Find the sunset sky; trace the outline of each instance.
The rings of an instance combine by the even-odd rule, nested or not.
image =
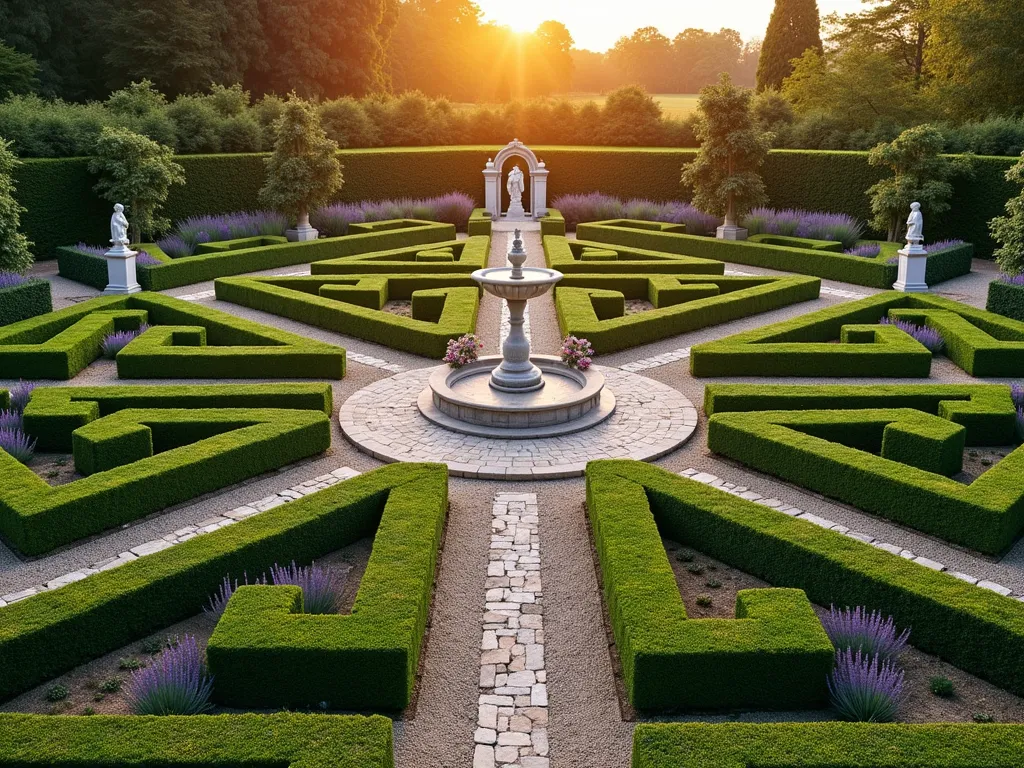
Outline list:
[[[484,13],[485,18],[521,31],[531,30],[544,20],[551,19],[562,21],[573,35],[577,47],[603,51],[612,46],[619,37],[645,26],[656,26],[670,38],[685,28],[694,27],[716,31],[723,26],[739,30],[744,39],[763,37],[775,0],[477,0]],[[846,12],[856,11],[863,7],[861,0],[817,0],[822,15],[835,11]]]

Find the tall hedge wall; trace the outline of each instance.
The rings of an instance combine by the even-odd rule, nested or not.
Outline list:
[[[338,197],[343,201],[430,196],[458,190],[475,196],[482,206],[484,162],[499,148],[485,146],[345,150],[340,153],[345,169],[345,184]],[[83,241],[94,244],[106,243],[110,206],[91,191],[96,179],[87,172],[87,158],[29,159],[15,171],[19,200],[28,210],[21,220],[40,258],[53,258],[55,247]],[[644,197],[656,200],[689,198],[680,183],[681,167],[692,159],[696,150],[586,147],[533,147],[549,167],[549,201],[560,194],[598,191],[622,197]],[[867,152],[780,150],[770,153],[764,173],[772,206],[845,212],[867,220],[871,210],[865,192],[882,174],[867,164]],[[194,214],[250,209],[257,206],[257,193],[263,182],[263,156],[255,154],[192,155],[176,158],[186,171],[187,185],[173,188],[165,212],[173,221]],[[953,209],[940,223],[925,223],[929,241],[953,236],[976,244],[979,257],[989,257],[995,246],[988,236],[987,221],[1002,212],[1005,201],[1018,192],[1002,176],[1017,158],[977,157],[975,175],[956,181]]]

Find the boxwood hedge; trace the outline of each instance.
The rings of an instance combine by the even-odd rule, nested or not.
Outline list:
[[[23,768],[61,765],[85,768],[163,766],[167,768],[254,768],[261,765],[282,768],[394,768],[392,724],[385,716],[332,716],[285,713],[205,716],[126,716],[56,717],[44,715],[0,714],[0,766]]]
[[[775,768],[993,768],[1012,768],[1019,764],[1024,745],[1024,725],[977,725],[960,723],[890,724],[825,722],[821,723],[639,723],[634,731],[631,768],[746,768],[768,766]]]
[[[324,411],[252,408],[181,408],[137,407],[115,411],[78,427],[71,435],[76,470],[87,477],[54,487],[7,453],[0,451],[0,474],[5,478],[0,493],[0,533],[24,554],[37,555],[80,538],[141,517],[329,449],[331,442],[330,419]],[[29,419],[29,427],[39,419],[34,413]]]
[[[1015,285],[1006,283],[999,280],[995,280],[989,283],[986,310],[1019,321],[1024,321],[1024,285]]]
[[[448,341],[475,330],[480,291],[478,286],[468,275],[400,275],[221,278],[215,284],[217,298],[419,355],[437,358],[444,356]],[[411,300],[411,318],[382,310],[384,303],[395,300]]]
[[[378,537],[374,549],[392,552],[429,539],[434,559],[447,506],[447,468],[443,465],[404,463],[386,466],[243,521],[67,585],[12,604],[0,611],[0,656],[6,661],[0,673],[0,698],[12,697],[46,680],[200,612],[227,573],[233,577],[266,572],[276,562],[305,564],[374,533],[382,520],[395,521],[382,529],[397,532],[403,540],[395,544]],[[392,680],[372,677],[373,658],[399,656],[412,659],[418,652],[429,601],[423,601],[422,568],[414,572],[391,566],[390,558],[370,556],[375,577],[369,582],[364,575],[356,601],[365,615],[349,623],[374,624],[373,614],[384,600],[382,630],[376,635],[368,628],[366,637],[374,636],[362,679],[371,679],[367,697],[378,689],[392,691],[400,687]],[[396,628],[389,602],[393,593],[407,612],[399,634],[387,635]],[[420,563],[425,554],[409,554],[407,563]]]
[[[894,326],[875,325],[885,316],[910,320],[938,329],[946,342],[946,352],[952,361],[974,377],[1006,377],[1024,375],[1024,322],[1013,320],[938,296],[885,292],[693,347],[691,354],[691,372],[696,376],[829,376],[928,377],[932,355],[925,347]]]
[[[468,273],[486,267],[490,249],[490,237],[483,235],[470,235],[466,240],[442,241],[428,245],[417,245],[315,262],[310,265],[312,275],[351,274],[411,274]]]
[[[826,679],[834,663],[834,649],[805,594],[797,589],[755,589],[738,592],[735,619],[689,619],[660,537],[680,536],[671,516],[663,516],[660,509],[648,505],[643,485],[600,472],[600,464],[590,463],[587,474],[588,510],[600,563],[603,588],[629,699],[633,706],[642,711],[738,709],[804,709],[824,706],[827,700]]]
[[[555,304],[561,333],[588,338],[602,354],[625,349],[683,333],[745,317],[819,297],[820,279],[801,276],[779,277],[736,277],[681,275],[596,275],[572,274],[565,276],[555,289]],[[648,300],[656,309],[628,315],[623,311],[626,298]]]
[[[663,532],[677,540],[778,587],[803,589],[811,601],[819,605],[865,606],[895,617],[898,625],[912,627],[911,644],[1018,695],[1024,694],[1024,667],[1018,662],[1024,650],[1024,604],[891,554],[860,541],[638,461],[610,460],[591,462],[587,469],[588,508],[600,503],[620,507],[616,514],[642,520],[653,514]]]
[[[130,343],[117,354],[118,375],[123,378],[343,378],[346,353],[340,348],[230,315],[214,309],[156,293],[144,292],[125,296],[103,296],[0,329],[0,378],[71,379],[100,355],[103,337],[116,330],[138,329],[144,321],[154,326]]]
[[[547,266],[567,274],[700,274],[723,275],[725,267],[723,262],[618,245],[613,249],[602,243],[583,240],[568,240],[564,236],[546,235],[542,238]]]
[[[0,327],[26,319],[52,311],[51,291],[49,281],[38,279],[30,279],[23,283],[7,288],[0,288]]]

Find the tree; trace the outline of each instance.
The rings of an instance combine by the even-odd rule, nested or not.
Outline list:
[[[816,0],[777,0],[762,45],[757,73],[757,90],[768,88],[781,88],[783,81],[792,71],[792,60],[800,57],[809,49],[822,53],[823,48],[820,36],[820,19]]]
[[[884,55],[894,63],[903,79],[911,80],[918,89],[923,81],[925,73],[925,52],[930,32],[929,12],[931,0],[863,0],[872,6],[859,13],[840,15],[834,13],[825,18],[825,24],[831,28],[830,41],[838,51],[853,48],[873,51]]]
[[[661,107],[642,87],[634,85],[620,88],[607,96],[599,123],[602,142],[609,145],[648,146],[659,144],[663,128]]]
[[[185,183],[184,169],[173,160],[173,153],[170,148],[124,128],[104,127],[96,144],[95,154],[89,163],[89,171],[100,176],[94,190],[109,202],[125,204],[133,244],[143,242],[143,237],[169,228],[170,221],[158,215],[166,200],[171,186]]]
[[[32,244],[20,230],[20,214],[26,210],[17,201],[14,196],[16,190],[13,180],[13,170],[21,163],[10,148],[12,144],[0,137],[0,270],[24,273],[30,269],[33,263],[33,257],[30,250]]]
[[[17,51],[11,47],[0,43],[0,99],[12,95],[35,93],[40,87],[38,76],[39,66],[32,56]]]
[[[995,251],[994,256],[1001,269],[1009,275],[1018,275],[1024,272],[1024,188],[1021,194],[1009,200],[1005,205],[1006,215],[994,218],[990,223],[990,231],[993,238],[1001,247]],[[1024,153],[1021,159],[1007,171],[1005,176],[1008,182],[1024,186]]]
[[[530,93],[544,95],[566,91],[572,81],[573,67],[573,60],[570,52],[574,44],[573,38],[566,27],[560,21],[543,21],[528,39],[526,54],[528,61],[532,62],[530,69],[531,82],[529,83]]]
[[[654,27],[645,27],[635,31],[632,35],[620,38],[609,53],[609,59],[626,77],[628,82],[642,86],[651,92],[660,93],[672,92],[674,85],[673,54],[671,41]]]
[[[871,166],[888,168],[893,175],[878,182],[867,190],[874,216],[871,224],[877,231],[886,232],[888,241],[899,241],[905,230],[905,220],[912,202],[920,202],[926,215],[937,217],[949,209],[953,190],[950,180],[956,173],[970,173],[972,163],[968,156],[952,160],[941,155],[944,142],[942,134],[935,126],[924,124],[905,131],[890,143],[880,144],[870,151],[868,159]]]
[[[701,210],[717,215],[724,215],[726,226],[735,225],[737,218],[754,206],[765,203],[765,186],[759,172],[770,148],[773,134],[759,130],[751,110],[752,91],[734,86],[728,74],[723,74],[718,84],[701,89],[695,132],[701,143],[696,159],[682,170],[682,183],[694,189],[693,204]]]
[[[261,202],[298,220],[300,227],[309,227],[308,217],[310,211],[325,204],[343,184],[342,170],[337,155],[338,147],[335,142],[327,138],[314,105],[304,101],[292,93],[277,124],[277,138],[272,155],[266,161],[267,179],[258,196]]]

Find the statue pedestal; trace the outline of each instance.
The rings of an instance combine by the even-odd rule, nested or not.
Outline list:
[[[912,293],[919,293],[928,292],[929,288],[926,281],[927,251],[918,242],[909,244],[899,252],[898,278],[892,288],[897,291]]]
[[[746,240],[748,236],[748,230],[733,224],[725,224],[718,227],[716,231],[716,238],[719,239],[737,241]]]
[[[297,226],[293,229],[286,230],[285,234],[288,241],[293,242],[301,242],[314,240],[318,239],[318,230],[312,227],[309,220],[308,212],[298,216]]]
[[[142,286],[137,282],[136,271],[136,258],[137,252],[131,250],[124,245],[118,244],[103,255],[107,261],[108,284],[102,293],[106,295],[115,294],[130,294],[142,291]]]
[[[521,200],[515,200],[510,203],[505,215],[505,218],[509,220],[527,220],[526,213],[522,205]]]

